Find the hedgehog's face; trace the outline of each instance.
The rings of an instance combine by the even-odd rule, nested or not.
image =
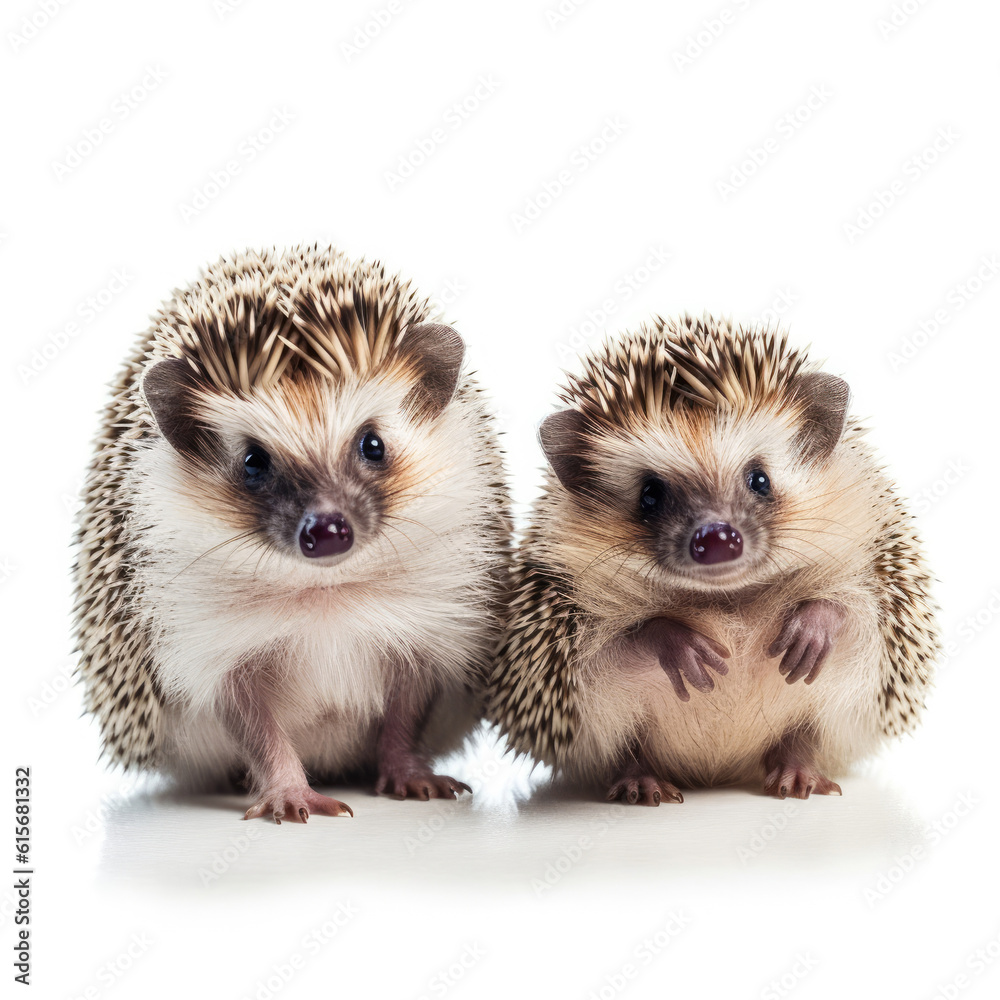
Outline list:
[[[823,467],[844,428],[848,389],[839,379],[815,384],[812,410],[777,405],[742,413],[702,408],[679,409],[629,429],[591,426],[577,410],[563,411],[545,420],[540,435],[545,450],[572,503],[572,543],[586,572],[616,573],[629,568],[652,584],[703,590],[728,590],[764,582],[811,559],[803,515],[817,494],[825,492]]]
[[[447,327],[414,327],[405,335],[411,351],[397,354],[367,377],[336,380],[306,370],[241,395],[209,391],[183,361],[160,361],[144,375],[143,390],[160,430],[178,455],[186,486],[234,537],[254,539],[267,551],[276,552],[303,565],[328,568],[352,559],[407,518],[407,509],[421,485],[432,484],[436,470],[433,426],[455,391],[464,351],[460,337]]]

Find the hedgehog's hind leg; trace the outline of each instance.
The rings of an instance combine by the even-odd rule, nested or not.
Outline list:
[[[764,793],[784,799],[788,797],[807,799],[812,793],[842,795],[841,787],[820,773],[815,765],[816,731],[811,725],[805,724],[790,729],[764,753],[763,762],[765,772]]]
[[[658,776],[642,748],[639,744],[633,744],[621,765],[615,771],[606,796],[609,801],[620,800],[626,804],[635,805],[657,806],[662,802],[683,803],[683,796],[678,788],[665,778]]]
[[[283,821],[306,823],[310,815],[340,816],[354,813],[347,804],[315,792],[309,787],[305,771],[296,752],[276,721],[272,707],[277,697],[266,666],[259,664],[247,664],[229,672],[218,695],[216,707],[221,721],[237,744],[250,773],[257,801],[245,812],[244,819],[271,816],[278,825]]]
[[[414,798],[426,801],[432,799],[456,799],[464,791],[472,793],[470,786],[449,776],[432,773],[424,752],[418,748],[419,734],[426,721],[430,699],[426,692],[421,693],[411,684],[399,679],[387,699],[386,711],[377,745],[377,766],[378,776],[374,792],[398,799]]]

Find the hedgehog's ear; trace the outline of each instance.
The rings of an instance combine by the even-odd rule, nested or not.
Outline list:
[[[177,451],[189,453],[195,450],[200,435],[192,404],[192,397],[195,391],[202,387],[195,372],[187,362],[176,358],[168,358],[155,363],[144,371],[140,384],[140,391],[151,411],[157,427],[161,434]]]
[[[435,416],[451,401],[457,386],[465,353],[465,345],[460,335],[452,328],[443,324],[419,324],[407,328],[399,344],[398,355],[417,371],[419,379],[404,402],[404,406],[428,417]]]
[[[792,396],[802,407],[802,425],[798,435],[798,442],[807,460],[826,458],[833,450],[842,435],[846,421],[850,392],[848,384],[842,379],[825,373],[818,372],[799,375],[793,381]]]
[[[538,435],[542,449],[560,482],[569,490],[578,489],[587,479],[587,470],[584,457],[586,450],[584,436],[586,419],[582,413],[573,408],[553,413],[544,419],[539,428]]]

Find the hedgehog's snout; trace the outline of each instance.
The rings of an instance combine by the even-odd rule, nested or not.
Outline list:
[[[302,521],[299,536],[300,549],[305,556],[312,558],[319,558],[339,555],[348,551],[352,546],[354,537],[352,528],[346,517],[340,511],[331,513],[307,513]]]
[[[735,560],[741,556],[743,549],[743,540],[740,532],[727,522],[715,522],[701,526],[695,531],[690,543],[690,554],[696,562],[707,565]]]

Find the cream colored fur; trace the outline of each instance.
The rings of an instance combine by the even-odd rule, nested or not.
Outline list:
[[[655,768],[679,784],[696,785],[749,781],[762,776],[762,756],[788,729],[807,722],[817,728],[819,769],[838,775],[853,761],[871,752],[881,739],[878,699],[884,643],[879,634],[877,592],[869,558],[878,524],[871,512],[886,483],[866,446],[853,435],[846,436],[825,463],[803,463],[794,446],[795,425],[775,410],[740,416],[721,412],[692,436],[692,428],[664,421],[635,434],[603,435],[595,443],[603,480],[614,488],[632,492],[645,470],[682,471],[712,486],[721,500],[703,519],[731,521],[744,531],[744,554],[728,576],[704,582],[694,566],[690,578],[665,571],[639,550],[617,548],[613,519],[601,524],[582,519],[579,505],[554,478],[539,511],[546,530],[539,537],[544,560],[574,582],[573,599],[582,611],[575,669],[577,727],[572,748],[561,763],[566,774],[585,780],[607,780],[631,740],[641,739]],[[679,620],[729,648],[728,675],[712,675],[716,689],[681,702],[657,662],[623,662],[607,644],[629,627],[659,615]],[[847,624],[816,682],[787,684],[778,669],[780,660],[764,653],[779,633],[786,614],[801,602],[821,598],[834,599],[847,609]],[[724,498],[742,485],[740,471],[753,456],[761,457],[784,504],[784,514],[772,535],[755,534]]]
[[[484,417],[473,392],[448,406],[437,419],[417,424],[400,408],[408,387],[397,379],[373,379],[329,389],[317,409],[317,419],[306,425],[289,410],[279,388],[246,400],[221,396],[207,399],[202,409],[234,444],[249,435],[267,448],[281,449],[332,466],[358,427],[374,420],[399,456],[413,461],[416,477],[401,511],[406,520],[390,522],[376,537],[360,540],[342,562],[323,566],[296,554],[284,554],[257,537],[240,538],[206,502],[177,453],[159,437],[138,453],[128,487],[136,499],[132,532],[144,556],[138,560],[134,588],[138,616],[151,625],[154,673],[164,696],[161,766],[199,785],[214,782],[239,763],[236,748],[212,710],[225,673],[261,652],[280,670],[280,702],[271,708],[311,774],[339,773],[373,765],[374,740],[393,670],[408,673],[412,683],[428,691],[440,691],[436,709],[450,714],[450,731],[434,749],[443,750],[467,729],[474,717],[471,695],[494,640],[496,625],[489,612],[498,565],[497,547],[484,537],[484,525],[499,517],[490,485],[498,476],[475,445]]]

